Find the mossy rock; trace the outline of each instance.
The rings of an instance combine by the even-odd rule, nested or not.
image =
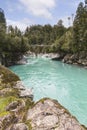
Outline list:
[[[31,130],[31,124],[28,122],[26,122],[26,116],[28,109],[32,108],[32,107],[34,103],[31,99],[27,97],[28,98],[21,98],[19,97],[20,91],[17,87],[16,89],[15,86],[17,83],[17,81],[20,81],[20,79],[16,74],[12,72],[8,69],[3,66],[0,65],[0,118],[4,121],[0,122],[2,123],[2,130],[3,130],[10,128],[13,124],[14,125],[15,122],[14,121],[15,121],[19,120],[17,121],[23,122],[27,124],[28,124],[28,128]],[[11,109],[11,107],[9,107],[9,109],[7,109],[9,105],[11,106],[12,102],[13,104],[14,102],[18,102],[18,103],[17,107],[12,106],[15,108]],[[16,122],[16,124],[17,123],[19,122]]]
[[[64,130],[62,129],[67,130],[69,129],[72,130],[70,129],[75,130],[87,130],[87,128],[86,128],[78,122],[78,120],[72,115],[71,115],[69,111],[60,104],[59,105],[58,101],[48,98],[44,98],[39,101],[37,102],[36,103],[33,107],[33,108],[28,110],[27,117],[26,119],[33,130],[39,130],[43,129],[44,130],[44,129],[49,130],[53,129]]]
[[[16,97],[12,96],[7,96],[9,97],[0,97],[0,113],[5,112],[7,111],[5,110],[7,105],[13,101],[18,100]]]
[[[5,111],[0,113],[0,117],[5,117],[3,116],[9,115],[9,112]]]
[[[28,127],[29,130],[32,130],[31,120],[26,121],[25,123]]]
[[[20,78],[14,73],[5,67],[0,65],[0,72],[1,78],[3,83],[10,83],[15,82],[20,80]]]

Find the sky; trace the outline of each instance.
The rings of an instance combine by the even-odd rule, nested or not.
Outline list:
[[[75,17],[76,10],[80,2],[84,2],[84,0],[0,0],[0,9],[1,7],[4,11],[7,24],[7,26],[9,25],[16,26],[23,31],[25,30],[27,26],[40,24],[41,25],[49,24],[53,25],[57,24],[58,20],[62,19],[63,21],[64,26],[68,27],[69,25],[68,17],[71,17],[72,19],[72,15],[73,13]],[[72,24],[72,20],[71,20],[70,24]]]

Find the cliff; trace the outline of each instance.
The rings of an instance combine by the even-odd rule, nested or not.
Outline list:
[[[26,90],[19,78],[19,77],[12,72],[6,68],[2,66],[0,66],[0,130],[87,130],[87,128],[79,123],[77,119],[73,116],[70,113],[70,112],[61,105],[55,100],[47,98],[42,99],[39,101],[35,103],[33,100],[33,96],[31,90]]]

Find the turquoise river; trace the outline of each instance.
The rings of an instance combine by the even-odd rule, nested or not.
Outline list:
[[[28,63],[25,65],[18,65],[10,67],[10,69],[20,76],[21,79],[26,87],[31,88],[33,87],[34,99],[36,101],[44,97],[49,97],[57,100],[70,111],[73,115],[77,117],[81,124],[83,124],[87,126],[87,69],[82,68],[77,66],[69,65],[63,63],[58,61],[53,61],[49,59],[40,57],[36,58],[34,57],[28,59]]]

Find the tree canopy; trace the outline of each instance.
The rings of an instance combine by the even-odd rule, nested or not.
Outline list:
[[[17,26],[14,29],[11,24],[10,26],[6,27],[6,21],[4,13],[4,12],[0,7],[0,59],[1,63],[8,66],[11,63],[15,64],[17,60],[19,60],[25,52],[29,50],[38,53],[43,52],[41,53],[48,52],[58,52],[62,51],[68,53],[79,53],[82,51],[86,52],[87,50],[87,0],[85,0],[83,4],[83,2],[80,2],[77,8],[76,15],[72,14],[70,18],[70,15],[68,18],[69,26],[68,28],[64,27],[62,19],[58,20],[57,24],[53,25],[53,26],[49,24],[43,25],[33,25],[29,27],[28,26],[23,34],[21,31]],[[71,23],[70,21],[71,19],[73,23],[71,27],[70,23]]]

